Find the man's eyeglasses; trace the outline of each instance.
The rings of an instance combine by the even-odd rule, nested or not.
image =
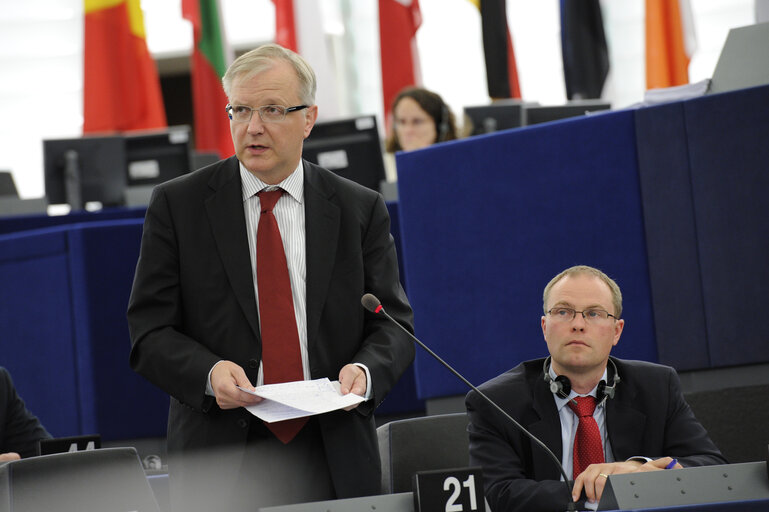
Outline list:
[[[616,320],[618,318],[602,309],[596,308],[592,308],[582,311],[578,311],[572,308],[560,307],[556,307],[551,309],[547,312],[555,321],[571,322],[576,318],[576,314],[580,313],[585,321],[588,322],[598,323],[607,321],[610,317]]]
[[[303,105],[288,107],[277,105],[266,105],[255,108],[243,105],[234,105],[228,104],[225,109],[228,115],[230,120],[237,122],[250,122],[254,111],[258,112],[260,119],[264,122],[271,123],[280,122],[284,120],[287,114],[308,108],[308,105]]]

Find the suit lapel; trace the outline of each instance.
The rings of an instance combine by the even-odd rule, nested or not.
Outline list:
[[[606,418],[608,435],[615,460],[621,461],[633,456],[644,455],[636,453],[642,445],[646,422],[646,415],[631,406],[635,403],[636,391],[623,382],[617,392],[617,397],[607,400],[606,407]]]
[[[258,318],[246,229],[238,161],[235,157],[231,157],[216,171],[209,182],[209,186],[213,189],[213,194],[206,199],[205,206],[212,229],[215,242],[226,273],[237,300],[241,307],[255,335],[259,338]]]
[[[532,384],[534,390],[533,397],[533,407],[541,419],[531,424],[529,428],[532,434],[541,440],[553,452],[560,462],[563,456],[563,450],[561,436],[560,420],[553,396],[543,379],[538,378]],[[534,470],[534,476],[536,480],[559,480],[561,476],[559,469],[548,455],[539,446],[532,442],[532,455]]]
[[[340,227],[340,209],[332,200],[336,193],[329,183],[323,179],[322,170],[304,160],[304,184],[307,274],[306,281],[308,329],[307,333],[308,347],[312,344],[316,337],[336,257]]]

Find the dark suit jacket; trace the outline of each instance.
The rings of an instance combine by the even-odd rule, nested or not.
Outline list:
[[[638,361],[625,361],[614,358],[621,381],[617,385],[615,398],[606,401],[606,418],[608,435],[615,461],[622,461],[634,456],[654,458],[669,456],[677,458],[684,467],[727,463],[683,398],[678,377],[671,367]],[[470,463],[483,467],[486,496],[493,511],[562,511],[570,497],[553,460],[475,392],[470,392],[465,399],[469,417]],[[480,386],[481,390],[525,428],[549,447],[560,461],[562,456],[561,426],[554,398],[543,378],[543,359],[525,362]]]
[[[186,453],[225,444],[230,448],[244,445],[251,421],[260,421],[243,408],[222,411],[205,391],[208,372],[219,359],[230,360],[242,366],[251,382],[255,384],[262,350],[237,158],[233,157],[156,187],[146,214],[140,254],[128,310],[132,347],[130,363],[134,369],[171,395],[168,430],[168,453]],[[412,330],[412,312],[399,281],[397,258],[386,207],[381,195],[305,161],[304,182],[306,245],[307,339],[312,378],[337,379],[341,367],[354,361],[368,366],[373,384],[373,398],[351,412],[337,411],[318,418],[337,495],[343,497],[378,493],[380,478],[380,465],[372,413],[414,358],[413,344],[397,326],[364,310],[359,301],[366,291],[375,294],[393,317]],[[237,458],[228,465],[239,469]]]
[[[24,402],[16,392],[9,372],[4,368],[0,367],[0,453],[16,452],[23,458],[37,455],[37,447],[39,440],[52,437],[41,424],[36,416],[27,409]]]

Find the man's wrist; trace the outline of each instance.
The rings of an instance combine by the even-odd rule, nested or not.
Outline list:
[[[363,369],[366,375],[366,391],[363,398],[368,401],[372,396],[372,391],[373,387],[371,381],[370,373],[366,365],[356,362],[352,364],[354,364],[359,367]]]

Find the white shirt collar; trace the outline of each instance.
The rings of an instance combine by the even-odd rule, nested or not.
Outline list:
[[[281,188],[299,203],[303,203],[303,189],[304,177],[302,160],[300,159],[298,166],[285,180],[276,185],[269,185],[265,183],[245,168],[245,166],[239,161],[239,167],[242,185],[242,197],[244,202],[265,188]]]

